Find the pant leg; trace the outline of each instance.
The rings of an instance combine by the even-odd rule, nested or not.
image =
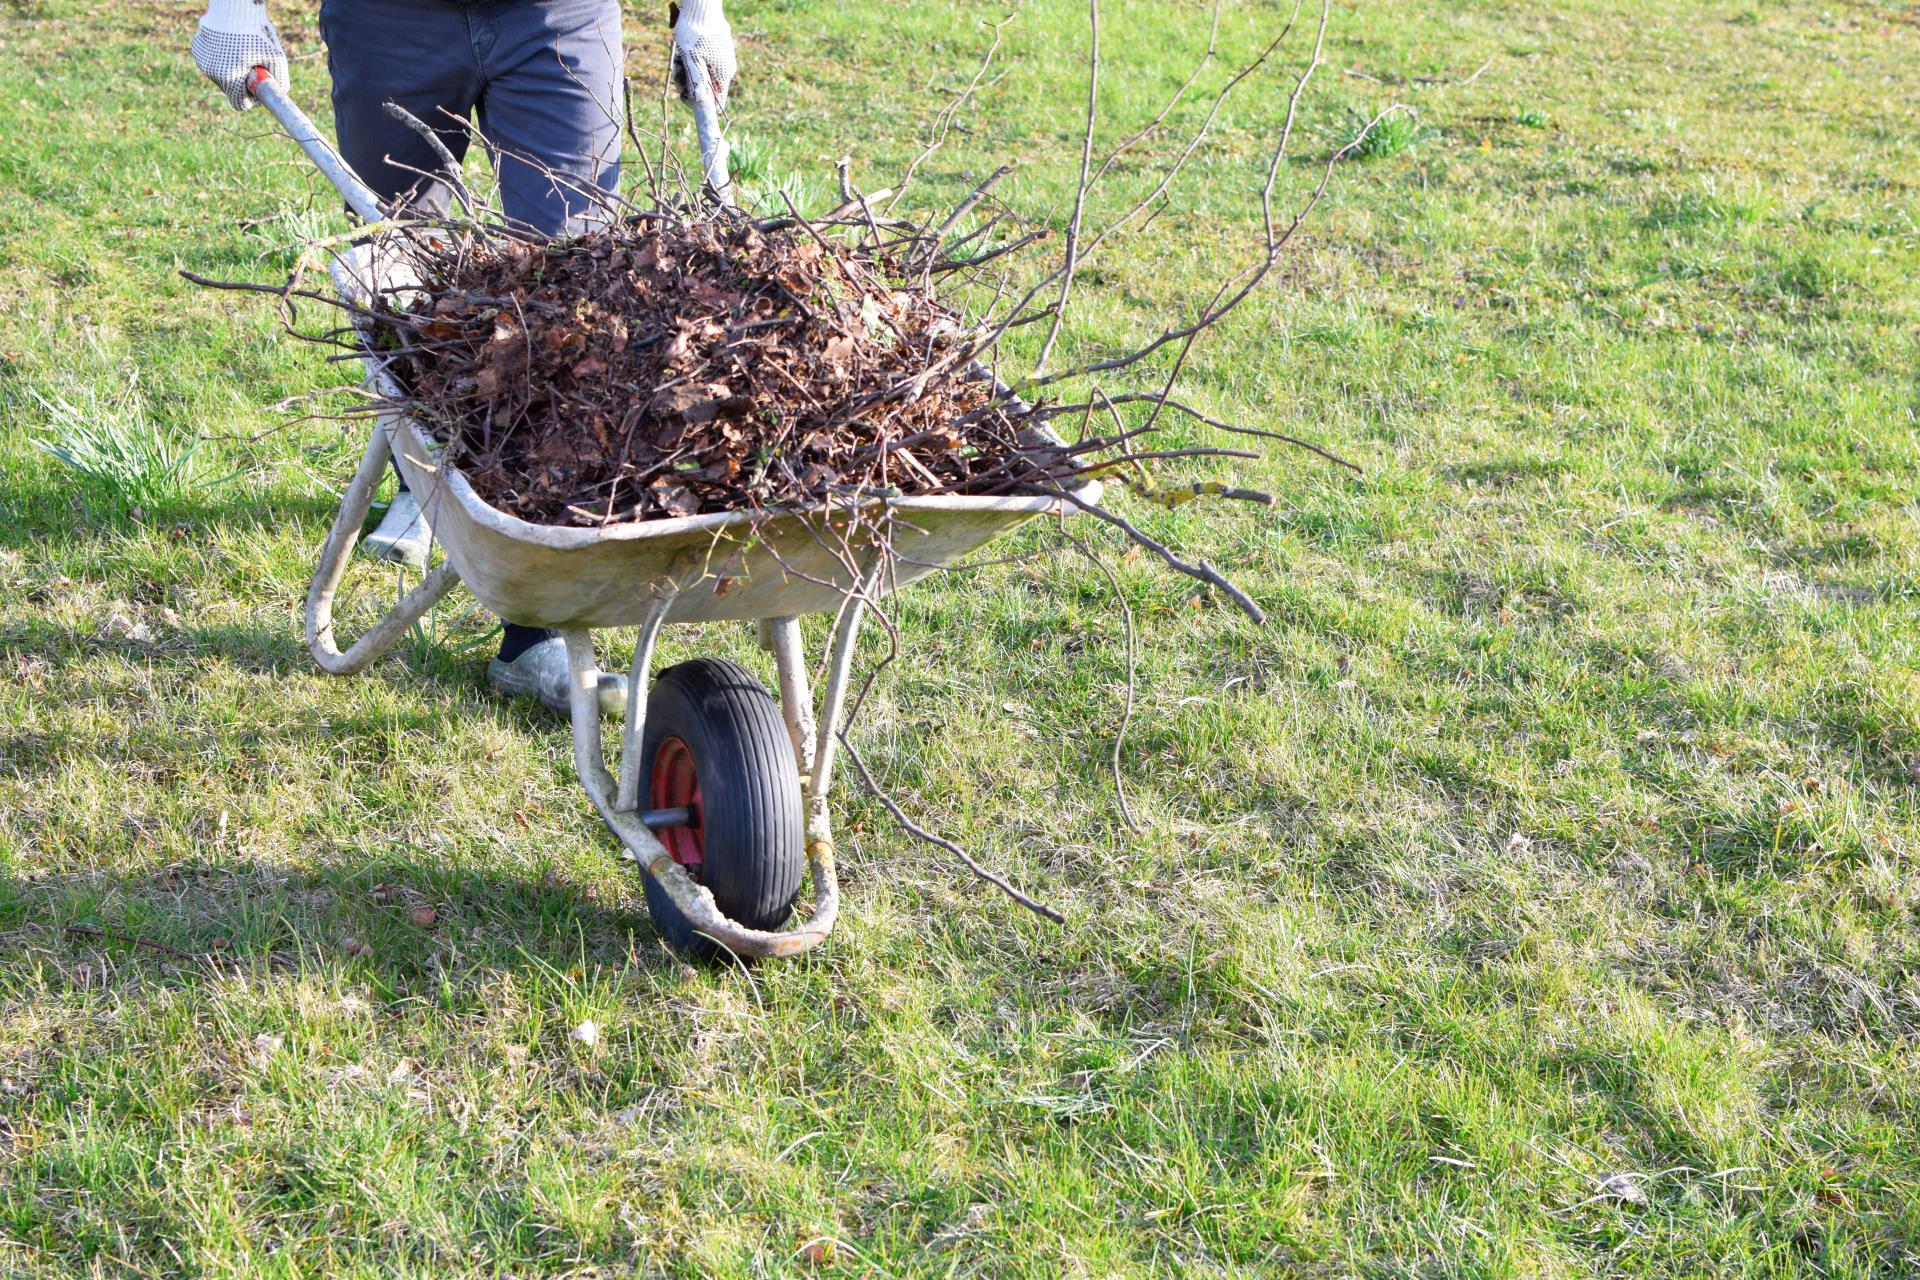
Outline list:
[[[624,108],[621,12],[618,0],[493,0],[473,6],[476,23],[490,24],[492,40],[480,40],[485,85],[478,104],[481,133],[497,151],[502,209],[510,219],[548,236],[577,234],[605,217],[589,192],[618,190]]]
[[[464,125],[480,97],[485,82],[472,36],[470,6],[449,0],[323,0],[319,17],[321,33],[327,47],[338,148],[349,166],[385,201],[410,193],[418,207],[444,213],[452,195],[445,181],[421,175],[437,173],[442,165],[424,139],[385,113],[384,104],[393,100],[433,128],[457,158],[465,155],[470,137]]]

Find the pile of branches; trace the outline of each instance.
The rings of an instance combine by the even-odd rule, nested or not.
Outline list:
[[[700,219],[637,214],[581,237],[542,246],[515,239],[475,241],[465,252],[415,254],[420,286],[372,300],[369,329],[409,399],[408,409],[449,447],[448,457],[491,505],[534,523],[581,526],[720,512],[812,509],[880,495],[1022,493],[1117,460],[1103,439],[1053,448],[1025,429],[1021,407],[974,370],[961,317],[928,287],[902,282],[904,263],[858,244],[839,243],[811,223],[763,228],[732,211],[713,210]]]

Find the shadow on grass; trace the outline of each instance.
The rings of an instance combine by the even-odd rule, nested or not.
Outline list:
[[[119,534],[158,539],[186,537],[221,526],[273,526],[330,522],[338,502],[328,496],[249,491],[232,484],[207,486],[193,490],[189,496],[136,518],[97,482],[60,471],[40,485],[24,484],[17,472],[0,467],[0,510],[9,514],[0,524],[0,548],[80,553]]]
[[[20,941],[37,940],[40,954],[73,981],[136,990],[194,986],[232,976],[298,974],[327,984],[366,981],[386,1000],[443,999],[448,977],[489,972],[613,973],[638,965],[656,968],[675,963],[657,944],[636,877],[629,897],[617,903],[598,902],[587,889],[549,874],[521,876],[476,870],[436,859],[388,855],[353,864],[298,869],[240,861],[208,860],[135,874],[71,873],[0,878],[0,937],[11,938],[9,967],[28,959]]]
[[[60,670],[72,665],[80,670],[64,674],[84,681],[86,661],[103,656],[115,656],[150,667],[158,676],[198,668],[210,657],[221,658],[250,673],[286,676],[313,672],[314,668],[297,632],[239,626],[193,625],[164,630],[150,642],[137,641],[123,633],[87,632],[38,619],[0,628],[0,660],[38,660]],[[69,684],[68,696],[84,696],[84,690]]]
[[[176,981],[238,968],[359,968],[383,988],[402,994],[433,981],[453,962],[490,964],[628,962],[635,946],[652,946],[643,909],[637,878],[618,906],[602,906],[550,874],[528,878],[462,864],[375,821],[367,824],[364,856],[335,851],[313,867],[256,863],[208,819],[185,833],[185,847],[209,851],[156,871],[31,874],[31,851],[0,860],[15,878],[0,877],[0,932],[39,933],[57,946],[91,948],[125,960],[127,974]],[[0,771],[29,798],[36,779],[52,782],[83,757],[110,771],[137,768],[148,783],[186,778],[209,768],[251,771],[250,762],[326,743],[326,755],[372,769],[404,758],[411,743],[447,740],[474,718],[493,718],[522,733],[564,737],[565,725],[535,704],[488,699],[479,673],[486,656],[429,643],[377,665],[367,678],[430,686],[419,697],[330,700],[294,626],[198,625],[157,628],[151,639],[80,630],[32,617],[0,628],[0,670],[25,672],[26,705],[47,711],[0,734]],[[215,657],[248,677],[222,708],[184,717],[151,714],[170,686],[193,689]],[[80,707],[110,710],[119,724],[111,734],[61,713]],[[595,826],[592,837],[614,858],[619,846]],[[432,908],[436,920],[424,926],[408,916],[414,908]],[[23,814],[22,832],[36,829],[32,814]],[[65,932],[71,924],[107,934]]]
[[[16,671],[24,664],[38,665],[68,681],[63,690],[66,699],[85,697],[89,660],[113,656],[143,667],[159,680],[196,678],[209,659],[219,659],[248,674],[293,677],[320,675],[296,622],[274,629],[235,624],[184,623],[174,627],[147,627],[151,639],[138,640],[125,631],[85,631],[38,618],[0,625],[0,665]],[[404,638],[375,667],[388,662],[400,664],[414,680],[443,687],[450,696],[467,696],[480,688],[479,674],[493,651],[491,634],[483,633],[474,643],[457,645],[443,640],[422,640],[417,648]],[[549,723],[544,713],[525,707],[529,725]],[[340,629],[342,648],[358,634],[345,622]]]

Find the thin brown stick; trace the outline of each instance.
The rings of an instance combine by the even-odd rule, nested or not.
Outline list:
[[[1088,542],[1067,533],[1066,538],[1100,571],[1110,585],[1123,617],[1127,673],[1121,722],[1116,731],[1110,755],[1110,765],[1117,803],[1127,828],[1138,833],[1143,829],[1131,809],[1122,776],[1121,759],[1124,743],[1133,716],[1136,693],[1136,648],[1134,615],[1119,578]]]
[[[383,106],[384,113],[402,124],[422,138],[443,164],[445,178],[469,218],[475,216],[475,201],[464,180],[460,163],[437,132],[395,101],[388,101]]]
[[[1043,373],[1052,354],[1066,317],[1069,297],[1079,263],[1079,244],[1086,201],[1091,185],[1090,175],[1094,140],[1096,130],[1100,68],[1100,19],[1099,0],[1089,0],[1090,41],[1088,91],[1080,170],[1073,210],[1067,233],[1059,297],[1055,307],[1053,319],[1034,368],[1034,378]]]
[[[926,144],[908,165],[882,212],[890,212],[904,194],[921,165],[939,149],[960,112],[973,98],[1001,46],[1003,29],[1018,18],[1018,11],[1013,11],[997,23],[981,23],[993,33],[989,43],[974,74],[963,89],[957,94],[937,113]]]
[[[1197,81],[1216,56],[1221,12],[1220,0],[1216,0],[1211,7],[1208,40],[1204,52],[1186,79],[1162,108],[1145,126],[1126,138],[1112,150],[1092,176],[1089,185],[1096,185],[1120,158],[1134,146],[1156,132]]]
[[[182,950],[142,937],[124,934],[101,928],[76,924],[63,925],[63,932],[69,935],[78,936],[113,942],[166,955],[181,960],[218,966],[231,963],[230,958],[208,953],[195,953]]]
[[[1123,230],[1146,209],[1164,198],[1188,163],[1210,134],[1215,121],[1227,101],[1241,84],[1261,68],[1292,32],[1304,0],[1297,0],[1286,23],[1259,53],[1233,75],[1215,96],[1200,127],[1176,156],[1152,191],[1107,225],[1087,246],[1082,258],[1090,258],[1113,236]]]
[[[958,844],[921,827],[911,820],[889,794],[879,787],[843,729],[836,735],[870,794],[885,807],[898,825],[911,836],[948,852],[957,858],[979,879],[999,889],[1018,904],[1056,924],[1066,924],[1066,918],[1061,912],[1035,900],[1013,886],[1004,878],[982,866]]]
[[[1137,543],[1158,556],[1171,568],[1180,573],[1220,589],[1257,625],[1263,625],[1266,619],[1264,612],[1245,592],[1205,561],[1189,563],[1163,544],[1143,532],[1123,517],[1085,500],[1072,490],[1059,487],[1054,495],[1120,529]]]
[[[1359,465],[1314,443],[1284,433],[1227,422],[1204,413],[1184,403],[1157,393],[1143,392],[1118,394],[1109,399],[1103,396],[1101,402],[1115,405],[1148,402],[1162,405],[1208,426],[1235,434],[1272,440],[1300,448],[1358,474],[1366,474]],[[1044,420],[1083,413],[1094,406],[1092,401],[1082,403],[1066,403],[1035,410],[1034,417]]]
[[[1012,164],[1002,164],[980,183],[952,210],[940,224],[929,233],[929,238],[937,246],[944,236],[981,202],[996,185],[1013,171]]]

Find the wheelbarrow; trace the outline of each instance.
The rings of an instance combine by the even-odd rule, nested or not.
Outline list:
[[[459,583],[504,621],[558,630],[564,639],[572,678],[570,709],[576,771],[601,817],[641,869],[649,913],[665,939],[682,953],[763,957],[794,955],[818,945],[833,929],[840,901],[828,800],[859,631],[870,606],[886,594],[957,562],[982,545],[1044,514],[1073,514],[1076,504],[1047,496],[874,498],[852,508],[706,514],[587,529],[530,524],[487,505],[428,433],[403,413],[379,415],[322,550],[305,603],[305,636],[316,663],[331,675],[354,675],[380,656]],[[419,499],[445,558],[344,651],[334,631],[334,599],[390,460]],[[748,671],[732,661],[701,657],[648,678],[663,625],[724,620],[754,621],[777,670],[778,700]],[[372,222],[385,216],[379,202],[263,68],[249,86],[360,216]],[[636,638],[617,765],[604,759],[593,630],[634,627]],[[707,186],[728,200],[727,150],[711,94],[697,82],[694,107]],[[798,619],[812,613],[832,613],[825,686],[816,708]],[[349,297],[371,288],[379,265],[364,244],[339,255],[332,267],[336,287]],[[401,397],[384,360],[371,350],[363,357],[370,391],[389,403]],[[812,874],[813,910],[805,922],[786,927],[801,886],[803,862]],[[1083,503],[1098,501],[1099,483],[1088,479],[1072,492]],[[1035,429],[1032,444],[1059,445],[1058,436]]]

